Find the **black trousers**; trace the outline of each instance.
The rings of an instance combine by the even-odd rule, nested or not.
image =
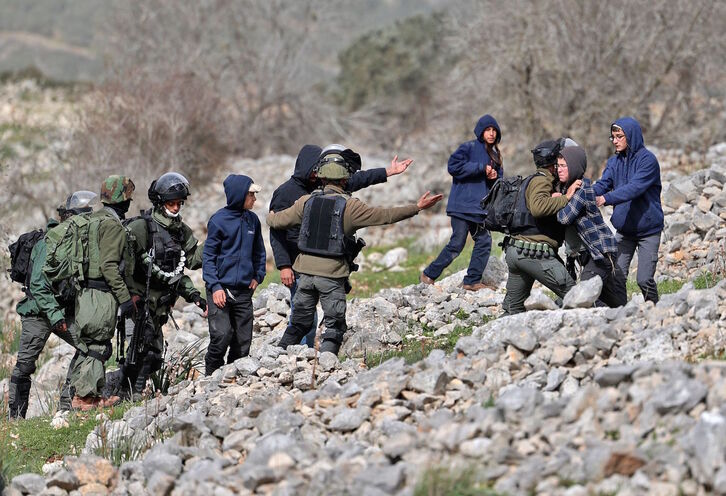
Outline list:
[[[253,317],[252,290],[248,288],[240,289],[225,289],[226,301],[224,308],[219,308],[214,304],[211,291],[207,288],[208,315],[210,342],[205,359],[205,375],[210,375],[224,364],[226,355],[226,363],[232,363],[239,358],[249,355],[250,346],[252,341]]]
[[[597,275],[601,277],[603,284],[602,292],[598,301],[599,306],[607,306],[612,308],[625,305],[627,302],[626,279],[622,271],[618,265],[614,254],[600,260],[595,260],[587,255],[588,260],[583,269],[580,276],[581,281],[587,280]]]

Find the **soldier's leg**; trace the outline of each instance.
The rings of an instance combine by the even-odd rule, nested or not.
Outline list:
[[[76,349],[75,353],[69,365],[65,380],[61,390],[59,404],[59,411],[69,411],[73,407],[71,405],[74,394],[71,388],[71,371],[75,362],[80,355],[77,348],[79,338],[78,331],[74,318],[69,319],[67,316],[68,328],[67,333],[65,333],[64,339]]]
[[[100,397],[105,381],[105,362],[110,356],[110,343],[115,331],[117,304],[113,294],[93,289],[83,288],[79,294],[76,305],[76,324],[78,328],[81,345],[89,351],[84,351],[74,364],[71,374],[71,385],[75,390],[77,397]]]
[[[558,297],[557,305],[562,305],[561,300],[564,296],[575,284],[575,282],[567,271],[564,265],[557,259],[553,257],[545,258],[540,259],[538,258],[528,258],[520,261],[520,267],[527,272],[538,281],[555,293]]]
[[[659,297],[656,283],[654,279],[658,257],[658,251],[660,243],[661,233],[637,239],[638,251],[638,263],[636,277],[637,282],[646,301],[658,302]]]
[[[474,245],[466,276],[463,281],[463,284],[476,284],[481,282],[483,272],[488,262],[491,251],[492,239],[490,233],[482,226],[475,223],[469,223],[469,230],[474,241]]]
[[[469,231],[468,226],[468,222],[462,219],[451,216],[452,235],[448,243],[443,249],[438,256],[423,272],[427,276],[434,280],[439,277],[445,268],[449,266],[454,259],[459,255],[464,248]]]
[[[230,317],[230,299],[227,295],[227,302],[224,308],[219,308],[213,301],[211,293],[207,290],[209,332],[210,336],[210,341],[205,358],[205,375],[210,375],[224,364],[224,358],[227,352],[228,347],[232,337],[232,323]]]
[[[601,293],[595,306],[608,306],[612,308],[624,305],[627,301],[627,295],[625,285],[625,279],[619,267],[612,256],[603,260],[597,260],[590,259],[584,268],[581,274],[581,281],[589,279],[597,275],[602,279],[603,285]]]
[[[347,327],[346,320],[346,295],[344,286],[345,282],[345,278],[329,278],[317,276],[315,279],[315,284],[320,294],[320,300],[324,315],[323,320],[325,328],[321,337],[320,352],[328,351],[337,354],[342,344]]]
[[[77,349],[69,365],[64,384],[61,391],[59,406],[59,411],[68,411],[72,409],[72,399],[75,395],[75,389],[71,385],[71,374],[77,361],[81,355]]]
[[[291,345],[298,344],[304,335],[309,332],[312,325],[319,296],[317,289],[315,288],[313,276],[301,274],[296,282],[298,286],[294,298],[294,308],[291,317],[291,323],[286,330],[278,344],[281,348],[286,348]]]
[[[139,394],[143,393],[149,378],[153,373],[161,369],[163,365],[163,353],[164,343],[161,323],[149,318],[146,324],[144,334],[144,340],[142,348],[142,352],[139,356],[139,361],[140,367],[137,368],[136,375],[133,381],[129,378],[133,385],[133,392]]]
[[[523,312],[525,311],[524,303],[530,294],[534,279],[533,277],[519,268],[519,260],[524,257],[519,254],[514,246],[507,246],[505,254],[505,258],[508,268],[508,277],[505,297],[502,305],[503,315],[511,315]]]
[[[236,299],[231,306],[230,310],[233,327],[233,332],[228,354],[227,359],[228,364],[242,357],[248,356],[252,339],[253,323],[253,315],[252,290],[246,289],[234,292]]]
[[[11,374],[9,389],[9,414],[11,418],[20,417],[24,418],[27,412],[31,387],[31,375],[36,371],[36,362],[44,347],[51,332],[47,319],[29,316],[21,318],[21,333],[16,364]]]

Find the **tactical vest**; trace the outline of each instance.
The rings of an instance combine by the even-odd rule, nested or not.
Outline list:
[[[298,242],[298,249],[304,253],[328,257],[343,257],[346,252],[346,243],[343,223],[343,219],[347,198],[338,194],[325,194],[321,191],[315,191],[305,203]]]
[[[184,249],[184,234],[182,230],[168,230],[153,219],[153,210],[142,211],[141,216],[131,220],[144,219],[147,229],[147,239],[146,246],[139,247],[145,254],[137,260],[137,265],[134,274],[135,280],[145,283],[148,265],[148,252],[153,245],[154,255],[152,273],[152,287],[159,288],[167,288],[170,283],[174,282],[183,271],[186,260]]]
[[[536,217],[532,215],[526,204],[526,191],[532,179],[538,175],[543,173],[537,172],[524,180],[517,196],[516,213],[518,217],[516,220],[517,229],[511,233],[514,235],[519,235],[528,236],[542,234],[560,243],[564,240],[565,227],[558,222],[555,215],[543,217]]]

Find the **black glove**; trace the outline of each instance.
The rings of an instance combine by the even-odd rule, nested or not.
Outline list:
[[[136,302],[132,299],[130,299],[125,302],[120,304],[119,308],[121,316],[126,318],[131,317],[129,318],[133,318],[136,316],[137,310]]]
[[[207,310],[207,301],[198,294],[196,294],[193,298],[193,303],[195,303],[203,312]]]
[[[61,319],[52,326],[51,331],[57,334],[59,334],[67,331],[67,325],[65,319]]]

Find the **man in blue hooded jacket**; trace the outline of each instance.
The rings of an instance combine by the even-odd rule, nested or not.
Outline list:
[[[594,184],[597,206],[614,205],[611,221],[617,232],[618,248],[618,265],[626,276],[629,272],[629,267],[636,249],[638,253],[637,282],[646,300],[657,303],[658,299],[657,287],[654,278],[658,256],[661,233],[664,227],[664,218],[660,198],[662,188],[659,163],[655,155],[645,147],[641,128],[637,120],[631,117],[622,117],[611,125],[611,138],[616,154],[609,158],[601,179]]]
[[[450,157],[448,163],[448,171],[453,179],[447,207],[447,215],[451,217],[452,234],[449,242],[438,256],[421,274],[420,281],[426,284],[432,284],[460,253],[464,247],[469,233],[475,242],[466,276],[463,281],[463,289],[476,291],[485,287],[481,279],[490,255],[492,241],[491,236],[483,226],[485,213],[480,205],[481,199],[486,197],[495,180],[503,175],[502,160],[498,145],[501,139],[501,130],[497,122],[491,115],[487,114],[479,119],[474,130],[476,139],[461,144]]]
[[[228,364],[248,355],[252,338],[253,318],[252,296],[256,287],[262,282],[265,276],[266,253],[258,217],[251,211],[260,188],[248,176],[231,174],[223,182],[228,205],[214,213],[208,223],[208,233],[203,252],[203,278],[206,284],[207,300],[215,303],[208,305],[210,343],[205,357],[206,375],[210,375],[224,364],[226,354]]]

